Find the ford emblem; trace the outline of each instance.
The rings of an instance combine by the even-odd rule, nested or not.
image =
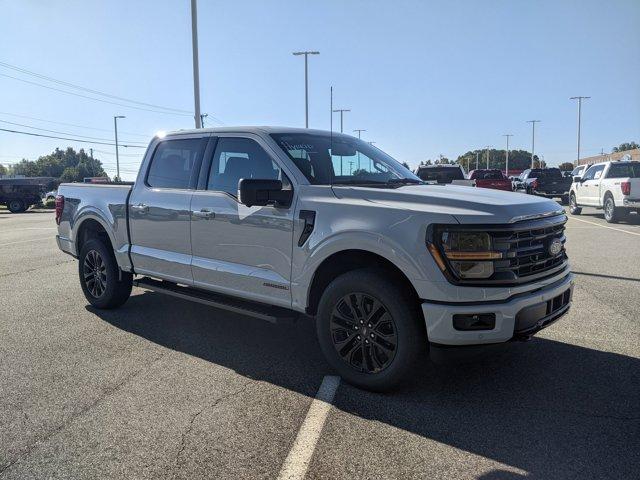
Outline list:
[[[551,256],[555,256],[559,254],[562,250],[563,246],[561,240],[557,238],[554,238],[549,245],[548,249],[549,253]]]

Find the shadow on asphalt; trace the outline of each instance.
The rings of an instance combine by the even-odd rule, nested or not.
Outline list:
[[[538,338],[526,343],[509,344],[499,355],[463,366],[437,367],[425,364],[412,383],[396,393],[383,395],[364,392],[343,383],[336,399],[335,407],[355,416],[380,422],[528,472],[527,478],[637,478],[640,450],[640,359]],[[273,384],[313,397],[324,374],[330,373],[316,341],[312,322],[303,317],[296,323],[275,325],[149,292],[133,296],[121,309],[110,311],[88,309],[110,324],[162,346],[229,368],[246,377]],[[518,473],[496,470],[480,478],[488,480],[522,478]],[[387,440],[381,439],[379,445],[363,446],[365,455],[378,455]]]
[[[640,225],[640,214],[630,215],[617,221],[616,223],[609,225],[615,226],[616,224],[625,225]],[[604,214],[595,212],[591,213],[592,212],[582,212],[577,218],[583,217],[592,218],[596,218],[600,219],[604,221]]]

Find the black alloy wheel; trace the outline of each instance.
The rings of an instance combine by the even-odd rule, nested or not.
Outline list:
[[[83,264],[83,274],[85,283],[88,291],[95,298],[100,298],[104,293],[106,289],[107,280],[105,263],[100,253],[95,250],[90,250],[85,256]]]

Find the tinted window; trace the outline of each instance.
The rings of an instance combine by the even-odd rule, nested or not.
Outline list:
[[[628,177],[635,178],[640,178],[640,162],[626,162],[624,163],[612,163],[607,174],[607,178],[624,178]]]
[[[505,178],[500,170],[483,170],[485,171],[480,170],[481,171],[474,171],[470,178],[473,179],[489,179],[496,180]]]
[[[223,191],[237,197],[238,181],[243,178],[266,179],[280,179],[280,169],[260,145],[251,139],[243,138],[220,138],[217,145],[209,175],[208,190]]]
[[[464,175],[461,169],[457,167],[428,167],[426,168],[420,168],[417,174],[419,178],[425,181],[435,181],[438,183],[450,183],[454,180],[464,180]]]
[[[197,161],[199,161],[207,141],[207,138],[195,138],[197,139],[166,140],[158,145],[152,158],[146,181],[150,187],[167,188],[188,189],[190,185],[190,179]]]

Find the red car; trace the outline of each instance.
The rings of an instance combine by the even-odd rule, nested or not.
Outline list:
[[[469,174],[469,180],[475,180],[476,187],[485,188],[497,189],[501,190],[512,191],[512,183],[510,179],[505,176],[501,170],[495,169],[479,169],[477,170],[472,170]]]

